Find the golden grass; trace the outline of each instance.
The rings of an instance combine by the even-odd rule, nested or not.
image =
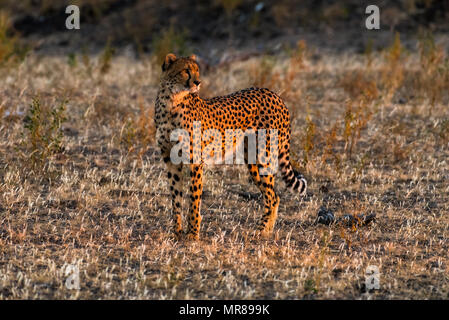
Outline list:
[[[306,55],[298,59],[297,67],[288,69],[293,58],[280,54],[271,58],[256,58],[213,71],[202,77],[208,95],[224,94],[252,85],[254,81],[265,81],[284,97],[292,113],[292,159],[300,165],[310,184],[306,198],[286,192],[280,178],[277,187],[281,196],[278,219],[271,237],[260,241],[252,237],[263,207],[256,188],[243,167],[211,167],[206,170],[203,209],[203,225],[200,242],[176,242],[171,239],[170,198],[163,164],[153,139],[154,127],[151,121],[158,80],[159,68],[120,56],[108,57],[108,72],[101,72],[101,57],[82,57],[83,63],[68,63],[67,57],[30,57],[16,69],[1,69],[0,111],[0,299],[46,298],[107,299],[175,299],[203,298],[246,299],[435,298],[448,299],[448,182],[449,130],[447,93],[413,98],[406,94],[415,87],[406,77],[417,66],[408,61],[422,59],[418,52],[412,52],[406,61],[380,55],[368,65],[364,56],[324,54],[319,61],[309,61]],[[42,105],[55,108],[60,100],[67,98],[61,151],[47,155],[43,173],[35,174],[18,162],[17,147],[25,131],[23,118],[36,95]],[[377,220],[373,225],[356,228],[315,225],[316,214],[322,204],[340,216],[344,214],[377,213]],[[64,264],[77,263],[80,269],[80,291],[65,288]],[[378,266],[381,273],[380,290],[365,292],[365,270],[370,265]],[[391,88],[386,85],[385,70],[398,63],[394,70],[402,75],[391,77]],[[296,54],[303,55],[304,43]]]

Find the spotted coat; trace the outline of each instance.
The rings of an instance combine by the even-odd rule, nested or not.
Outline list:
[[[183,129],[189,134],[187,139],[182,139],[181,143],[189,150],[191,184],[190,189],[190,207],[188,221],[187,238],[198,240],[201,222],[201,199],[203,188],[203,179],[204,150],[211,150],[210,156],[213,157],[215,152],[221,152],[225,156],[226,130],[237,132],[232,141],[234,151],[238,141],[245,141],[244,146],[245,160],[252,179],[263,194],[264,212],[257,231],[262,234],[269,234],[273,229],[279,205],[279,198],[274,189],[275,178],[274,171],[263,172],[264,169],[273,169],[273,159],[278,160],[282,176],[287,186],[302,195],[306,193],[307,183],[303,176],[294,171],[290,162],[290,148],[291,126],[289,111],[279,96],[265,88],[250,88],[225,96],[203,99],[198,94],[200,85],[198,65],[194,56],[186,58],[178,58],[171,53],[165,58],[155,107],[155,121],[157,129],[157,141],[168,170],[167,174],[171,195],[175,234],[179,237],[183,235],[181,212],[182,188],[182,163],[175,164],[169,155],[178,141],[171,141],[170,136],[174,129]],[[267,134],[266,150],[258,157],[256,162],[248,163],[248,139],[243,139],[242,134],[253,129],[259,139],[259,129],[277,130],[278,136],[277,141]],[[222,139],[204,139],[204,134],[207,129],[217,129],[221,134]],[[196,132],[200,132],[203,136],[198,146],[193,138]],[[199,161],[194,161],[198,155],[194,150],[200,150]],[[274,159],[274,153],[279,157]]]

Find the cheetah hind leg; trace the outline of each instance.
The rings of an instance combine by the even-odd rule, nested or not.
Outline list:
[[[280,201],[279,196],[277,196],[274,190],[274,179],[275,179],[273,175],[260,175],[260,170],[263,166],[258,167],[258,166],[253,164],[248,166],[249,171],[253,180],[259,189],[262,193],[264,202],[264,210],[263,215],[257,230],[257,235],[263,237],[267,236],[272,233],[276,220]]]

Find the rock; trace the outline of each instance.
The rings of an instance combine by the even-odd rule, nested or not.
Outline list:
[[[329,225],[335,221],[335,218],[333,212],[329,210],[322,206],[319,210],[318,212],[318,216],[316,222],[317,223],[323,223],[321,224]]]
[[[367,225],[376,219],[376,214],[362,215],[356,215],[356,216],[349,214],[344,214],[343,217],[336,218],[333,212],[323,206],[321,206],[318,212],[318,216],[316,222],[322,224],[329,225],[333,223],[342,223],[347,226],[354,226],[352,225],[361,226]]]

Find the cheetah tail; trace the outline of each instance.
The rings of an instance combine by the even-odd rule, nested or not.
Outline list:
[[[280,165],[281,169],[282,177],[288,188],[294,193],[299,192],[300,195],[303,196],[306,194],[307,188],[307,182],[303,175],[295,171],[292,166],[289,160],[288,156],[284,157],[286,158],[280,160]]]

